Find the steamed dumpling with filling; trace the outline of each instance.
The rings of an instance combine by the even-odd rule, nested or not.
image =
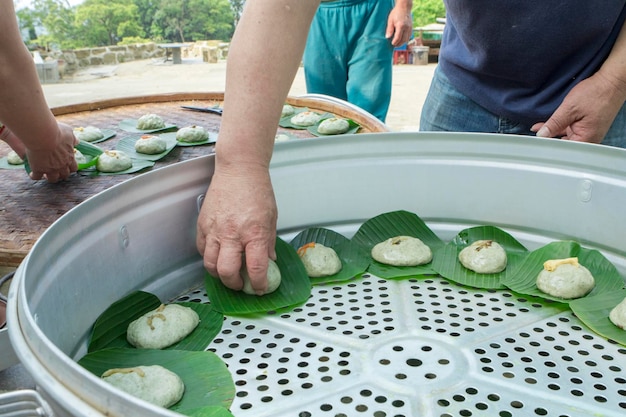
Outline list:
[[[288,104],[284,104],[282,110],[281,114],[281,118],[293,115],[295,112],[295,111],[294,107]]]
[[[107,150],[102,153],[98,158],[96,165],[98,171],[106,173],[112,173],[119,172],[123,171],[132,167],[132,161],[130,157],[125,152],[118,150]]]
[[[104,134],[100,128],[92,126],[87,126],[85,127],[78,127],[73,129],[74,136],[78,139],[83,141],[92,142],[103,138]]]
[[[350,126],[348,121],[344,119],[340,118],[329,118],[322,121],[318,126],[317,130],[320,134],[329,135],[343,134],[349,130]]]
[[[487,274],[498,273],[504,270],[507,264],[507,254],[500,244],[492,240],[478,240],[461,250],[458,256],[459,260],[464,267],[478,273]]]
[[[314,278],[330,276],[339,272],[342,268],[342,263],[334,249],[315,242],[311,242],[304,245],[297,250],[298,255],[302,261],[306,270],[308,276]]]
[[[265,295],[273,292],[277,290],[281,283],[282,279],[281,273],[279,268],[275,261],[269,259],[268,269],[267,276],[267,288],[265,292],[260,295]],[[250,279],[246,266],[244,257],[242,262],[242,266],[240,270],[240,274],[243,280],[243,286],[242,291],[247,294],[252,295],[258,295],[253,288]]]
[[[290,120],[293,125],[305,127],[315,125],[320,120],[321,116],[315,112],[309,111],[303,111],[293,116]]]
[[[184,383],[178,375],[159,365],[153,365],[149,366],[139,366],[131,368],[120,368],[110,369],[103,373],[101,377],[104,381],[121,390],[133,396],[158,406],[168,408],[180,401],[183,396],[185,389]]]
[[[161,153],[167,151],[167,144],[165,140],[158,136],[154,135],[142,135],[135,143],[134,147],[136,152],[146,154],[152,155]]]
[[[165,123],[163,119],[159,115],[152,113],[146,114],[140,117],[137,121],[137,126],[136,124],[137,129],[142,130],[148,130],[161,129],[165,127]]]
[[[626,330],[626,298],[616,306],[610,311],[609,318],[612,323],[616,326],[622,329]]]
[[[409,236],[396,236],[379,243],[372,248],[371,253],[372,258],[377,261],[386,264],[396,266],[415,266],[425,264],[432,260],[432,252],[430,248],[417,238]]]
[[[74,149],[74,157],[76,161],[77,164],[86,164],[88,161],[85,155],[77,149]]]
[[[578,263],[578,257],[563,259],[549,260],[544,263],[544,268],[537,277],[536,284],[539,290],[552,296],[564,299],[574,299],[582,297],[591,292],[595,285],[594,278],[588,269]]]
[[[162,304],[160,307],[147,313],[130,323],[127,329],[127,339],[129,343],[138,348],[153,349],[162,349],[178,342],[187,336],[196,328],[200,321],[198,314],[191,308],[176,304]]]
[[[178,141],[191,143],[208,141],[209,137],[208,131],[204,128],[200,126],[193,125],[193,126],[184,127],[177,131],[176,138]]]
[[[24,164],[24,161],[15,151],[11,150],[7,155],[6,157],[8,164],[15,165],[19,165]]]

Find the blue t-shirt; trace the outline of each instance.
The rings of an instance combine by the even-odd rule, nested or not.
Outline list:
[[[626,19],[626,0],[445,0],[447,17],[439,58],[439,66],[456,88],[489,111],[516,121],[530,124],[547,119],[576,84],[596,72],[607,57]]]

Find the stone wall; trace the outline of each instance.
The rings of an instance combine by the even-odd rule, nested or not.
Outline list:
[[[114,65],[135,60],[165,58],[165,50],[154,43],[146,43],[90,48],[62,51],[56,51],[41,54],[45,62],[57,62],[60,77],[74,73],[79,70],[90,66],[109,65]],[[182,48],[182,58],[202,58],[204,62],[214,63],[226,58],[228,50],[228,44],[220,41],[200,41],[189,43],[189,47]]]

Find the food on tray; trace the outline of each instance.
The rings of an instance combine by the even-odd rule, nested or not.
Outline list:
[[[191,308],[175,304],[160,305],[158,308],[143,315],[129,324],[127,331],[127,339],[129,343],[138,348],[155,349],[162,349],[177,343],[191,333],[197,326],[200,320],[198,314]]]
[[[193,126],[184,127],[177,131],[176,138],[178,141],[191,143],[208,141],[209,137],[207,130],[200,126],[193,125]]]
[[[87,126],[85,127],[78,127],[73,129],[74,136],[78,139],[83,141],[92,142],[103,138],[104,134],[101,129],[93,126]]]
[[[537,278],[536,284],[539,290],[552,296],[564,299],[574,299],[582,297],[588,294],[594,288],[595,284],[594,278],[588,269],[578,263],[578,257],[544,261],[544,268],[539,274]]]
[[[294,107],[288,104],[284,104],[282,109],[281,116],[281,118],[293,115],[295,112],[295,111]]]
[[[290,139],[290,137],[288,135],[284,134],[277,134],[275,137],[275,142],[282,142],[289,141]]]
[[[137,122],[136,128],[140,130],[148,130],[161,129],[165,127],[165,122],[160,116],[156,114],[150,113],[151,114],[146,114],[140,117]]]
[[[612,309],[609,315],[610,321],[616,326],[622,329],[626,330],[626,297],[625,299]]]
[[[98,158],[96,166],[97,170],[102,172],[109,173],[113,173],[123,171],[132,167],[132,161],[130,157],[125,152],[117,150],[107,150],[102,153]]]
[[[159,365],[153,365],[151,366],[139,366],[131,368],[117,368],[108,370],[102,374],[101,378],[108,383],[125,392],[136,397],[158,406],[166,408],[170,407],[180,401],[185,391],[185,386],[182,380],[178,375]]]
[[[74,149],[74,157],[78,165],[79,164],[86,164],[88,161],[86,157],[82,152],[77,149]]]
[[[268,269],[267,276],[267,288],[264,293],[259,295],[265,295],[273,292],[280,286],[282,278],[280,270],[277,264],[273,260],[269,259]],[[240,272],[244,284],[242,290],[245,293],[251,295],[258,295],[252,287],[248,273],[245,263],[245,257],[242,261],[242,266]]]
[[[347,132],[350,128],[349,122],[347,120],[340,118],[329,118],[322,121],[319,125],[317,130],[320,134],[329,135],[343,134],[343,133]]]
[[[377,261],[386,264],[396,266],[415,266],[425,264],[432,260],[432,252],[430,248],[417,238],[409,236],[396,236],[379,243],[372,248],[371,253],[372,258]]]
[[[146,154],[152,155],[161,153],[167,151],[167,145],[166,141],[158,136],[154,135],[142,135],[135,143],[134,147],[136,152]]]
[[[293,125],[305,127],[312,126],[316,124],[320,120],[321,116],[315,112],[309,111],[303,111],[293,116],[290,120]]]
[[[314,278],[330,276],[339,272],[342,268],[342,263],[334,249],[325,246],[319,243],[312,242],[304,245],[297,250],[297,253],[304,265],[308,276]]]
[[[24,160],[14,151],[12,150],[7,154],[6,158],[8,163],[12,165],[19,165],[24,164]]]
[[[507,254],[500,244],[492,240],[478,240],[461,250],[458,256],[459,260],[464,267],[478,273],[485,274],[499,273],[505,269],[507,264]]]

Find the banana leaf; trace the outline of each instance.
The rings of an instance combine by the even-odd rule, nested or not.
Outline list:
[[[595,287],[585,298],[618,291],[624,286],[624,281],[613,264],[602,255],[599,251],[583,248],[579,243],[571,241],[556,241],[548,244],[529,253],[522,262],[516,264],[512,271],[502,278],[502,283],[511,290],[521,294],[531,295],[563,303],[569,304],[572,300],[561,299],[542,292],[537,288],[536,283],[537,276],[543,269],[543,265],[546,260],[561,259],[572,257],[578,257],[579,263],[587,268],[595,278]]]
[[[117,172],[107,172],[95,171],[95,174],[100,175],[121,175],[135,173],[151,167],[155,165],[156,162],[143,159],[132,159],[131,157],[132,161],[132,166],[125,170]]]
[[[107,370],[115,368],[127,368],[141,365],[145,366],[160,365],[178,375],[183,381],[185,385],[185,392],[181,400],[172,406],[169,410],[192,416],[204,416],[219,417],[228,416],[220,408],[230,409],[235,393],[235,387],[232,377],[225,364],[217,355],[209,351],[191,351],[111,348],[89,353],[77,362],[90,372],[99,377]],[[201,412],[205,407],[214,407],[206,410]],[[207,410],[214,412],[210,415]]]
[[[161,302],[157,296],[143,291],[136,291],[115,302],[102,313],[95,322],[88,347],[88,352],[93,352],[102,349],[116,347],[134,349],[126,339],[126,332],[129,324],[144,314],[159,307]],[[215,336],[221,331],[223,320],[223,315],[214,310],[211,305],[193,302],[179,302],[180,305],[191,308],[200,316],[200,322],[194,331],[181,341],[167,348],[169,350],[189,350],[200,351],[206,349]]]
[[[213,132],[208,132],[208,139],[203,141],[195,142],[187,142],[176,140],[176,132],[172,132],[170,133],[166,133],[161,136],[172,136],[176,141],[176,145],[180,147],[203,146],[201,145],[215,144],[218,138],[218,134]]]
[[[307,111],[312,111],[307,108],[297,108],[295,113],[280,119],[279,124],[280,127],[301,130],[306,130],[311,126],[303,126],[294,124],[290,121],[294,116],[300,113]],[[314,112],[320,115],[320,121],[327,118],[334,117],[334,115],[326,112],[324,113]]]
[[[6,157],[2,157],[1,159],[0,157],[0,169],[25,169],[25,163],[15,165],[8,162]]]
[[[457,283],[473,287],[487,289],[502,289],[506,288],[501,282],[502,278],[511,272],[515,265],[523,261],[529,251],[512,236],[499,228],[491,226],[479,226],[461,230],[452,241],[437,250],[437,254],[432,263],[433,269],[443,277]],[[492,240],[500,244],[507,253],[507,266],[502,272],[490,274],[477,273],[464,267],[458,260],[458,256],[461,250],[478,240]]]
[[[361,126],[357,123],[351,119],[346,119],[349,124],[349,129],[345,132],[337,134],[323,134],[318,131],[319,126],[322,122],[329,118],[324,118],[314,125],[307,128],[308,132],[315,136],[319,137],[330,136],[335,136],[343,134],[352,134],[357,133]]]
[[[116,144],[115,148],[128,154],[132,159],[143,160],[156,161],[161,159],[168,155],[177,145],[176,137],[168,136],[165,134],[160,136],[166,143],[166,151],[156,154],[146,154],[135,151],[135,143],[141,138],[136,136],[123,138]]]
[[[334,249],[342,263],[342,269],[336,274],[326,277],[322,277],[310,278],[313,285],[345,281],[361,276],[367,269],[369,265],[370,259],[366,251],[359,245],[335,231],[323,228],[310,228],[301,232],[293,238],[290,244],[296,251],[304,245],[311,242],[315,242]]]
[[[94,144],[103,142],[116,136],[116,132],[114,130],[110,129],[101,129],[101,131],[103,135],[103,137],[92,141],[86,141],[86,142]]]
[[[626,330],[619,328],[610,321],[609,314],[613,308],[623,301],[626,297],[626,289],[622,289],[617,291],[608,292],[595,296],[589,297],[585,297],[571,301],[569,306],[575,315],[588,327],[597,334],[620,344],[626,346]]]
[[[442,247],[445,243],[415,214],[407,211],[401,210],[382,214],[368,220],[361,226],[352,239],[355,242],[365,248],[370,260],[369,272],[381,278],[390,279],[400,279],[412,277],[420,277],[426,275],[434,275],[438,273],[432,268],[432,262],[424,265],[409,267],[400,267],[383,264],[372,259],[370,254],[373,247],[384,240],[401,235],[410,236],[418,238],[426,245],[430,247],[433,253],[433,260],[438,248]]]
[[[146,134],[150,133],[174,131],[178,129],[176,125],[172,124],[165,123],[165,125],[163,128],[142,130],[137,128],[137,119],[125,119],[120,121],[118,125],[119,128],[127,132],[134,133]]]
[[[301,304],[309,298],[311,293],[311,283],[302,263],[294,249],[281,239],[277,237],[275,248],[277,256],[276,262],[280,270],[282,279],[281,284],[275,292],[261,296],[249,295],[241,291],[236,291],[224,286],[219,279],[207,273],[205,279],[205,286],[209,300],[216,310],[229,315],[246,315],[271,311]]]

